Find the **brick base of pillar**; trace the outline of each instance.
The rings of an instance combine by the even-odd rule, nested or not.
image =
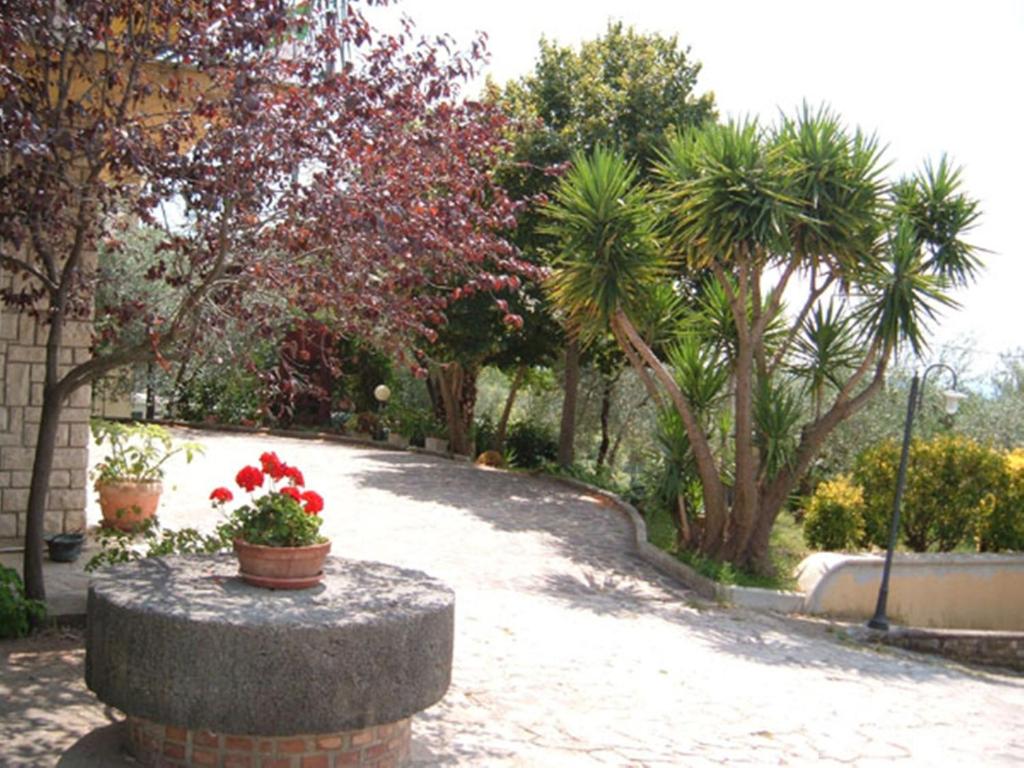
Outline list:
[[[159,768],[179,768],[186,766],[229,768],[337,768],[353,766],[368,768],[397,768],[408,764],[411,740],[411,720],[407,718],[393,723],[337,733],[275,737],[220,734],[205,730],[193,730],[156,723],[139,717],[129,716],[126,723],[129,750],[141,765]]]

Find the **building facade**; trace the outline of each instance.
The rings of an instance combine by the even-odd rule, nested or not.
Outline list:
[[[31,474],[42,403],[47,328],[30,315],[2,307],[0,311],[0,472],[0,539],[22,537],[25,531]],[[90,402],[91,388],[86,386],[75,392],[65,404],[58,433],[46,513],[45,530],[53,533],[85,530],[86,518]],[[62,372],[88,359],[91,336],[90,323],[68,322],[64,333],[65,346],[61,354]],[[13,277],[8,273],[1,278],[7,282]]]

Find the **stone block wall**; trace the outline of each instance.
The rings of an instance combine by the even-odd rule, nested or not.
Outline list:
[[[28,315],[0,307],[0,480],[0,538],[24,536],[31,471],[41,411],[47,328]],[[59,430],[47,506],[45,529],[49,532],[76,531],[84,528],[86,509],[90,403],[90,387],[83,387],[73,394],[65,405]],[[76,322],[66,326],[61,361],[63,371],[88,359],[91,330],[88,323]]]
[[[1024,672],[1024,632],[998,632],[904,628],[897,628],[881,636],[882,641],[888,644],[919,652],[936,654],[960,661],[1006,668]]]

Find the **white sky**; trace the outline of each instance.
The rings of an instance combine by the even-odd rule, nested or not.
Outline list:
[[[1024,175],[1021,120],[1024,115],[1024,3],[1019,0],[900,1],[755,0],[703,1],[671,0],[520,0],[500,3],[483,0],[404,0],[397,9],[413,18],[422,33],[448,32],[465,46],[479,29],[488,34],[492,61],[487,71],[499,83],[531,71],[542,35],[566,45],[601,36],[609,20],[620,20],[642,31],[677,36],[703,66],[697,92],[713,91],[722,116],[757,115],[770,121],[781,108],[790,112],[805,99],[812,105],[827,102],[850,123],[877,134],[888,150],[894,176],[917,170],[925,159],[937,160],[944,151],[963,169],[967,190],[980,199],[983,217],[971,241],[993,252],[984,256],[988,267],[975,286],[957,295],[964,309],[947,315],[935,330],[934,345],[952,342],[973,348],[978,369],[996,364],[996,353],[1024,346],[1024,270],[1022,237],[1013,224],[1024,201],[1018,182]]]

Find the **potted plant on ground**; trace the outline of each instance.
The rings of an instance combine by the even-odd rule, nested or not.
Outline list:
[[[323,499],[316,491],[304,489],[304,477],[298,468],[284,464],[274,452],[265,452],[260,457],[260,466],[244,466],[236,476],[236,484],[250,494],[251,501],[230,513],[228,519],[218,527],[218,534],[231,541],[239,561],[239,574],[243,580],[255,586],[273,589],[300,589],[314,586],[323,578],[323,564],[330,550],[330,541],[318,533],[323,520],[318,516],[323,507]],[[222,508],[233,499],[233,493],[227,487],[218,487],[210,495],[215,507]],[[261,496],[254,495],[256,488],[263,488],[266,482],[268,488]]]
[[[380,430],[380,420],[378,415],[368,411],[357,413],[355,420],[355,425],[354,436],[358,438],[369,440],[373,438]]]
[[[423,442],[424,429],[429,418],[427,414],[417,408],[401,405],[397,405],[392,407],[386,417],[388,429],[388,442],[396,447],[407,448],[411,442]]]
[[[85,538],[85,534],[81,532],[49,534],[43,537],[47,546],[49,559],[54,562],[75,562],[80,555]]]
[[[425,426],[425,438],[424,442],[425,450],[429,452],[442,454],[447,453],[448,447],[447,432],[446,428],[437,422],[436,419],[432,419]]]
[[[170,433],[164,428],[156,424],[122,423],[94,420],[91,425],[95,444],[100,447],[107,446],[108,454],[94,469],[94,486],[98,492],[104,525],[130,531],[155,514],[163,488],[164,465],[173,456],[183,453],[187,462],[191,462],[194,456],[202,452],[202,446],[191,441],[174,447]]]

